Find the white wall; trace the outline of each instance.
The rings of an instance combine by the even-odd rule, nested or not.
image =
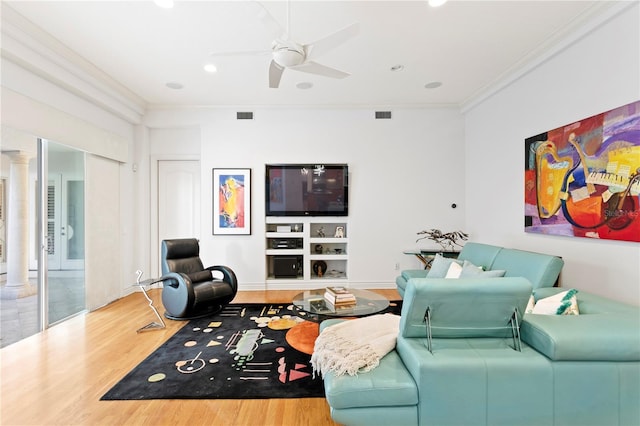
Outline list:
[[[180,145],[182,156],[197,151],[189,142],[192,133],[182,129],[184,143],[175,139],[182,132],[166,127],[172,124],[176,127],[199,125],[201,129],[200,159],[202,170],[202,216],[201,255],[204,261],[230,265],[239,277],[240,289],[265,288],[264,168],[266,163],[348,163],[350,168],[349,221],[349,282],[356,287],[393,287],[396,275],[395,264],[400,263],[400,269],[421,267],[415,258],[401,254],[403,250],[416,247],[416,232],[433,227],[448,230],[464,229],[464,142],[463,118],[456,109],[416,109],[394,110],[392,120],[374,120],[374,110],[332,109],[297,109],[275,108],[254,110],[254,120],[236,120],[236,110],[219,109],[186,111],[152,111],[145,118],[145,124],[154,129],[150,133],[150,146],[155,155]],[[212,168],[252,168],[252,236],[215,236],[211,234],[212,194]],[[174,138],[175,145],[171,147],[166,144],[167,138]],[[453,202],[459,206],[455,209],[450,207]]]
[[[634,6],[604,23],[512,84],[466,113],[466,222],[474,240],[559,255],[566,261],[561,280],[564,287],[572,287],[640,305],[640,244],[634,243],[529,234],[524,233],[524,142],[526,138],[640,99],[640,5],[636,2]]]

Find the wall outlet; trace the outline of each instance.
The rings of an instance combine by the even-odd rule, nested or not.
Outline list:
[[[395,270],[399,270],[400,268],[400,264],[401,263],[397,262],[395,264]]]

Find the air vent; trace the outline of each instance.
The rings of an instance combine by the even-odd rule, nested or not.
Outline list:
[[[253,118],[253,112],[237,112],[237,119],[240,120],[252,120]]]
[[[391,111],[376,111],[375,114],[375,119],[391,119]]]

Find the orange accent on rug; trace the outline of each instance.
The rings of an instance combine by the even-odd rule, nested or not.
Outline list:
[[[286,341],[295,349],[301,352],[311,355],[313,352],[315,341],[319,334],[319,324],[308,321],[305,321],[291,328],[286,334]]]

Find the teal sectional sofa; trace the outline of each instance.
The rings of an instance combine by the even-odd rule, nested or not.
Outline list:
[[[539,271],[528,270],[526,278],[516,276],[449,279],[409,278],[403,288],[404,297],[396,348],[381,359],[380,365],[371,371],[353,376],[324,374],[324,386],[332,417],[336,422],[347,425],[532,425],[577,425],[581,426],[640,425],[640,308],[580,291],[576,294],[581,315],[566,316],[523,314],[532,290],[539,299],[566,290],[552,286],[556,279],[549,272],[549,262],[538,262]],[[526,265],[542,260],[536,252],[530,262],[524,261],[525,252],[516,251],[502,254]],[[486,265],[499,265],[507,271],[514,270],[499,259],[500,249],[495,254],[486,256]],[[468,248],[478,254],[484,247],[474,244]],[[321,330],[332,325],[335,319],[321,323]],[[514,319],[518,327],[515,333],[512,327]]]
[[[468,242],[463,247],[458,257],[460,261],[468,261],[486,270],[505,270],[505,277],[524,277],[530,281],[534,289],[554,286],[557,282],[564,263],[560,257],[544,254],[480,243]],[[403,297],[409,280],[427,278],[430,271],[429,269],[403,270],[396,280],[396,285],[399,293]]]

